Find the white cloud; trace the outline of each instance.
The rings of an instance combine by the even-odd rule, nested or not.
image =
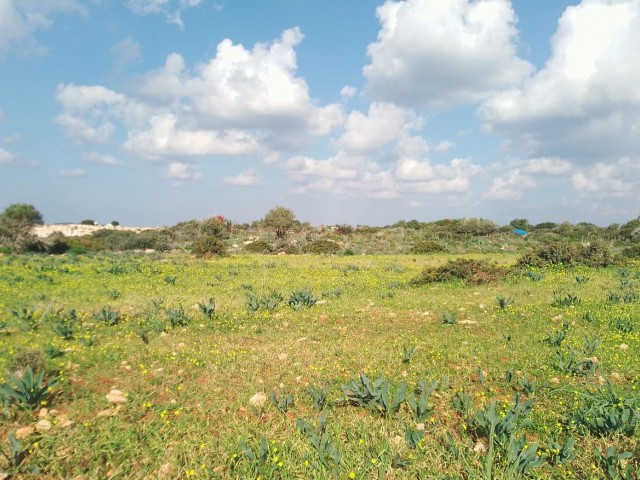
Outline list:
[[[126,95],[101,86],[59,85],[56,96],[64,111],[55,120],[77,141],[103,142],[112,139],[122,128],[125,148],[146,158],[176,160],[184,156],[247,155],[274,158],[280,150],[295,150],[306,146],[316,137],[326,135],[344,123],[344,114],[339,104],[320,106],[310,97],[306,82],[295,74],[297,66],[295,46],[304,38],[297,28],[283,31],[281,38],[269,44],[256,44],[251,51],[226,39],[219,43],[215,57],[189,69],[181,55],[174,53],[168,56],[163,66],[135,79],[131,93]]]
[[[193,181],[202,179],[203,177],[201,173],[197,171],[195,165],[179,162],[171,162],[164,170],[163,174],[167,178],[175,180],[174,185],[177,186],[182,186],[185,181]]]
[[[412,208],[417,208],[421,207],[422,204],[419,202],[415,200],[411,200],[408,205]]]
[[[495,177],[489,189],[483,196],[483,198],[493,200],[510,201],[521,200],[524,190],[528,190],[536,187],[536,183],[530,175],[523,174],[519,169],[514,169],[502,175]]]
[[[129,137],[123,145],[124,148],[150,159],[157,159],[184,156],[248,155],[258,155],[261,150],[259,137],[239,130],[215,131],[211,130],[179,128],[177,116],[170,114],[155,116],[150,119],[150,125],[148,129],[140,131],[133,130],[129,132]]]
[[[203,0],[126,0],[127,7],[137,15],[144,16],[154,14],[159,14],[165,16],[167,22],[174,24],[182,29],[184,26],[182,19],[182,12],[187,8],[199,6]]]
[[[339,139],[337,143],[340,148],[352,152],[372,152],[397,139],[410,131],[420,129],[423,124],[423,119],[411,111],[391,104],[375,103],[370,105],[367,116],[357,111],[351,112],[346,120],[344,133]]]
[[[114,63],[115,69],[119,71],[123,70],[126,66],[137,63],[141,60],[142,56],[140,43],[135,41],[131,37],[127,37],[112,47],[110,52]]]
[[[86,171],[83,169],[74,169],[70,170],[62,170],[58,172],[59,177],[74,178],[81,178],[86,176]]]
[[[100,154],[96,152],[90,152],[82,156],[86,163],[105,165],[110,166],[121,166],[125,164],[123,162],[110,155],[104,154]]]
[[[435,151],[438,152],[442,153],[446,152],[455,147],[455,145],[453,142],[445,140],[438,143],[434,148]]]
[[[357,93],[357,89],[354,87],[349,85],[345,85],[340,91],[340,95],[344,98],[353,98]]]
[[[66,12],[85,14],[86,10],[80,1],[73,0],[0,0],[0,52],[9,50],[22,42],[26,42],[31,50],[41,49],[31,37],[35,31],[50,27],[56,14]]]
[[[572,168],[570,161],[554,158],[536,158],[528,160],[521,170],[527,174],[550,175],[562,175],[568,173]]]
[[[115,130],[115,126],[109,122],[103,122],[96,126],[93,126],[84,119],[74,115],[66,113],[57,116],[54,122],[65,129],[70,138],[79,143],[106,143],[111,137]]]
[[[366,90],[373,99],[409,106],[441,107],[481,100],[500,90],[517,84],[531,72],[531,65],[517,57],[517,20],[509,0],[417,0],[395,1],[388,0],[376,10],[381,26],[376,43],[369,44],[368,53],[372,62],[363,69],[367,82]]]
[[[390,142],[390,149],[377,158],[369,153],[365,154],[341,149],[332,157],[321,160],[303,156],[294,157],[280,164],[292,181],[298,184],[295,191],[301,193],[312,191],[353,196],[366,196],[376,198],[394,198],[406,193],[441,194],[463,194],[468,192],[471,186],[471,179],[481,173],[483,169],[466,159],[455,159],[447,164],[433,163],[426,158],[428,147],[425,140],[420,136],[407,137],[400,128],[399,137]]]
[[[614,163],[597,163],[579,172],[576,172],[571,178],[573,186],[578,192],[586,194],[590,196],[613,197],[624,197],[631,198],[637,202],[640,198],[640,162],[627,157],[620,159]]]
[[[0,148],[0,164],[9,164],[14,162],[15,160],[15,155],[4,149]]]
[[[262,187],[263,183],[260,178],[257,172],[253,169],[249,169],[243,171],[238,175],[234,177],[224,177],[223,183],[228,185],[244,187]]]
[[[560,18],[557,30],[552,39],[552,55],[543,68],[521,86],[504,92],[488,100],[478,111],[486,129],[507,135],[509,148],[520,149],[532,156],[558,157],[581,163],[614,162],[621,157],[631,155],[640,150],[640,56],[637,49],[640,44],[640,2],[636,0],[584,0],[578,5],[568,7]]]

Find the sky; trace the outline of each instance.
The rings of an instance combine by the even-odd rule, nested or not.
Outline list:
[[[220,214],[240,224],[260,219],[275,205],[293,209],[298,219],[316,225],[388,225],[400,220],[432,221],[447,218],[483,217],[503,225],[518,217],[532,222],[591,222],[603,226],[635,219],[640,211],[640,0],[322,0],[0,0],[0,210],[14,203],[32,203],[49,223],[79,222],[86,219],[135,226],[161,226]]]

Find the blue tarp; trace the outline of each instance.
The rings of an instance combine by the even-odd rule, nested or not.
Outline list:
[[[514,233],[521,236],[526,237],[528,233],[527,232],[527,231],[520,229],[514,229]]]

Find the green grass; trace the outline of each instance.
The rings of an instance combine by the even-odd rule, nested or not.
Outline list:
[[[407,283],[425,267],[444,264],[452,255],[414,256],[237,256],[216,260],[197,260],[169,253],[165,255],[35,256],[0,257],[0,319],[1,383],[7,382],[22,359],[42,350],[49,378],[60,375],[54,396],[46,400],[51,428],[18,441],[25,458],[14,468],[0,460],[0,472],[16,473],[23,478],[183,478],[485,478],[517,478],[501,445],[492,450],[474,422],[475,412],[488,409],[495,400],[498,414],[504,415],[518,393],[534,402],[529,423],[519,421],[510,440],[524,438],[527,446],[538,444],[537,454],[550,460],[528,474],[534,478],[609,478],[594,448],[604,452],[612,445],[620,452],[632,452],[632,467],[640,456],[639,432],[599,436],[571,421],[599,387],[599,376],[610,378],[617,393],[638,407],[640,336],[640,301],[611,303],[607,294],[638,289],[627,282],[621,290],[619,269],[548,269],[540,281],[514,274],[495,284],[468,287],[458,281],[411,288]],[[418,422],[407,401],[396,411],[383,416],[377,409],[350,405],[340,388],[361,375],[389,380],[391,396],[405,380],[412,395],[421,380],[438,382],[427,403],[433,407],[426,420]],[[555,358],[573,350],[581,361],[585,338],[603,340],[593,353],[596,372],[578,376],[559,369]],[[7,405],[0,416],[0,432],[16,432],[19,428],[36,424],[38,412]],[[326,389],[328,415],[323,423],[306,385]],[[247,307],[248,297],[265,298],[275,292],[283,298],[274,309],[259,308],[251,313]],[[287,304],[292,293],[309,290],[318,301],[312,306],[293,309]],[[456,411],[452,400],[465,391],[473,402],[471,417]],[[575,439],[574,455],[547,453],[547,445],[563,446],[569,437]],[[506,267],[515,263],[514,254],[461,256],[488,259]],[[116,408],[105,397],[114,388],[126,393],[127,401]],[[550,331],[568,330],[560,348],[545,342]],[[71,325],[75,336],[68,341],[54,332],[55,324]],[[98,319],[103,308],[120,314],[116,325]],[[627,319],[635,328],[627,334],[614,327],[613,319]],[[579,304],[554,306],[554,298],[579,297]],[[257,407],[248,401],[258,392],[265,392],[267,402]],[[209,318],[198,306],[214,300],[216,312]],[[182,309],[182,320],[174,327],[166,313]],[[632,282],[640,282],[638,265],[626,266]],[[443,315],[456,312],[456,324],[442,324]],[[7,434],[0,434],[0,450],[10,451]],[[496,304],[497,296],[514,300],[506,309]],[[410,361],[403,362],[405,346],[416,347]],[[60,350],[63,355],[49,359],[44,351]],[[536,384],[528,396],[523,385]],[[578,276],[590,278],[588,282],[575,282]]]

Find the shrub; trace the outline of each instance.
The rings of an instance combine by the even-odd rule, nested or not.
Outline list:
[[[191,252],[200,257],[223,256],[227,255],[227,248],[224,242],[214,236],[205,236],[195,240],[192,245]]]
[[[615,255],[609,243],[601,240],[594,240],[588,244],[582,245],[565,241],[554,241],[537,246],[535,249],[526,253],[518,260],[517,264],[521,266],[544,267],[550,265],[583,265],[591,267],[602,267],[614,264]]]
[[[522,266],[542,267],[559,264],[566,265],[570,265],[574,264],[579,256],[579,249],[577,245],[566,241],[555,241],[537,246],[534,250],[526,253],[517,260],[517,265]]]
[[[423,270],[421,274],[410,281],[412,285],[420,285],[438,282],[445,282],[456,279],[463,280],[465,283],[475,285],[493,282],[505,276],[507,271],[495,265],[489,264],[486,260],[463,259],[457,259],[439,267],[430,267]]]
[[[270,244],[264,240],[258,239],[244,246],[244,250],[251,253],[270,253],[272,249]]]
[[[622,253],[622,256],[626,258],[639,258],[640,256],[640,243],[636,243],[625,248],[624,249]]]
[[[329,240],[322,239],[318,239],[307,243],[302,247],[304,253],[317,254],[335,254],[340,250],[340,246],[336,242]]]
[[[425,240],[417,243],[410,249],[410,253],[417,254],[426,254],[447,251],[446,247],[440,243],[435,241]]]

